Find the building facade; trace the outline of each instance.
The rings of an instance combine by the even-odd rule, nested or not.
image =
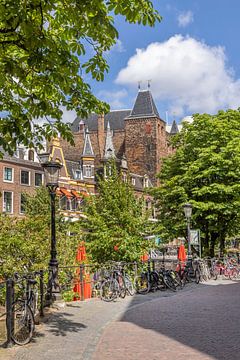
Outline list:
[[[151,198],[148,194],[148,188],[157,184],[157,175],[161,169],[162,159],[172,152],[169,142],[169,137],[179,131],[175,121],[169,129],[166,125],[165,121],[160,118],[150,90],[139,90],[133,108],[129,110],[121,110],[111,111],[105,115],[92,114],[86,119],[81,119],[77,117],[71,125],[74,138],[75,147],[60,139],[53,139],[47,148],[48,158],[59,162],[63,165],[60,174],[58,194],[59,198],[59,206],[66,218],[82,216],[82,207],[85,197],[97,193],[97,186],[96,175],[101,174],[106,177],[106,167],[110,158],[115,161],[124,181],[130,181],[137,196],[144,196],[147,209],[153,208]],[[0,191],[2,195],[0,199],[0,212],[5,212],[17,215],[24,215],[24,193],[32,193],[44,183],[44,174],[37,155],[34,151],[19,147],[15,155],[11,157],[6,155],[0,162]]]

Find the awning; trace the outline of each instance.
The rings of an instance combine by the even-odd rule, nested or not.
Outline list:
[[[82,198],[79,193],[75,190],[71,190],[71,193],[78,199],[82,199]]]
[[[72,193],[66,189],[61,187],[60,189],[61,193],[67,197],[68,199],[69,197],[69,199],[73,197]]]

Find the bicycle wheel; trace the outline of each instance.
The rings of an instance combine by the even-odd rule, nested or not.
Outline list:
[[[137,292],[137,293],[142,294],[146,294],[150,291],[151,285],[148,280],[148,277],[146,273],[143,273],[135,277],[134,281],[134,285]]]
[[[176,287],[171,277],[169,276],[171,275],[164,275],[163,279],[165,284],[170,290],[175,291],[176,291]]]
[[[108,302],[110,302],[116,299],[119,293],[119,285],[116,279],[108,279],[104,281],[103,282],[100,289],[100,296],[101,300]]]
[[[12,334],[11,336],[13,341],[18,345],[24,345],[28,343],[31,339],[33,335],[35,325],[34,324],[34,317],[32,312],[30,308],[25,302],[21,300],[17,300],[12,306],[13,318],[14,319],[13,324]]]
[[[127,290],[126,289],[125,283],[124,279],[122,275],[118,275],[117,282],[118,280],[119,288],[119,295],[121,298],[125,298]]]
[[[132,281],[130,279],[128,275],[125,275],[125,284],[127,292],[130,296],[134,296],[135,292],[134,286]]]
[[[195,281],[198,285],[200,281],[200,273],[198,269],[196,269],[195,272]]]

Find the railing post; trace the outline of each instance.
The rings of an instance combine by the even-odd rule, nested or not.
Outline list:
[[[43,317],[44,315],[44,310],[43,312],[44,304],[44,285],[43,274],[43,270],[40,270],[40,316]]]
[[[84,281],[83,283],[84,279],[84,264],[81,264],[80,267],[80,287],[81,291],[80,300],[83,301],[84,301],[85,297],[84,299]]]
[[[134,277],[136,277],[138,273],[138,265],[136,261],[134,263]]]
[[[14,283],[13,279],[7,279],[6,284],[6,321],[7,335],[7,339],[5,345],[5,347],[12,347],[13,345],[12,336],[12,332],[14,328],[13,304],[14,298]]]
[[[152,270],[155,271],[155,263],[154,259],[150,260],[152,261]]]

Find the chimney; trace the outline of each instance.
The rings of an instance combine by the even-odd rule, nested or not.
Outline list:
[[[98,142],[100,154],[101,159],[103,158],[104,152],[105,141],[104,130],[104,114],[102,114],[98,116],[98,121],[97,119],[98,125]]]

